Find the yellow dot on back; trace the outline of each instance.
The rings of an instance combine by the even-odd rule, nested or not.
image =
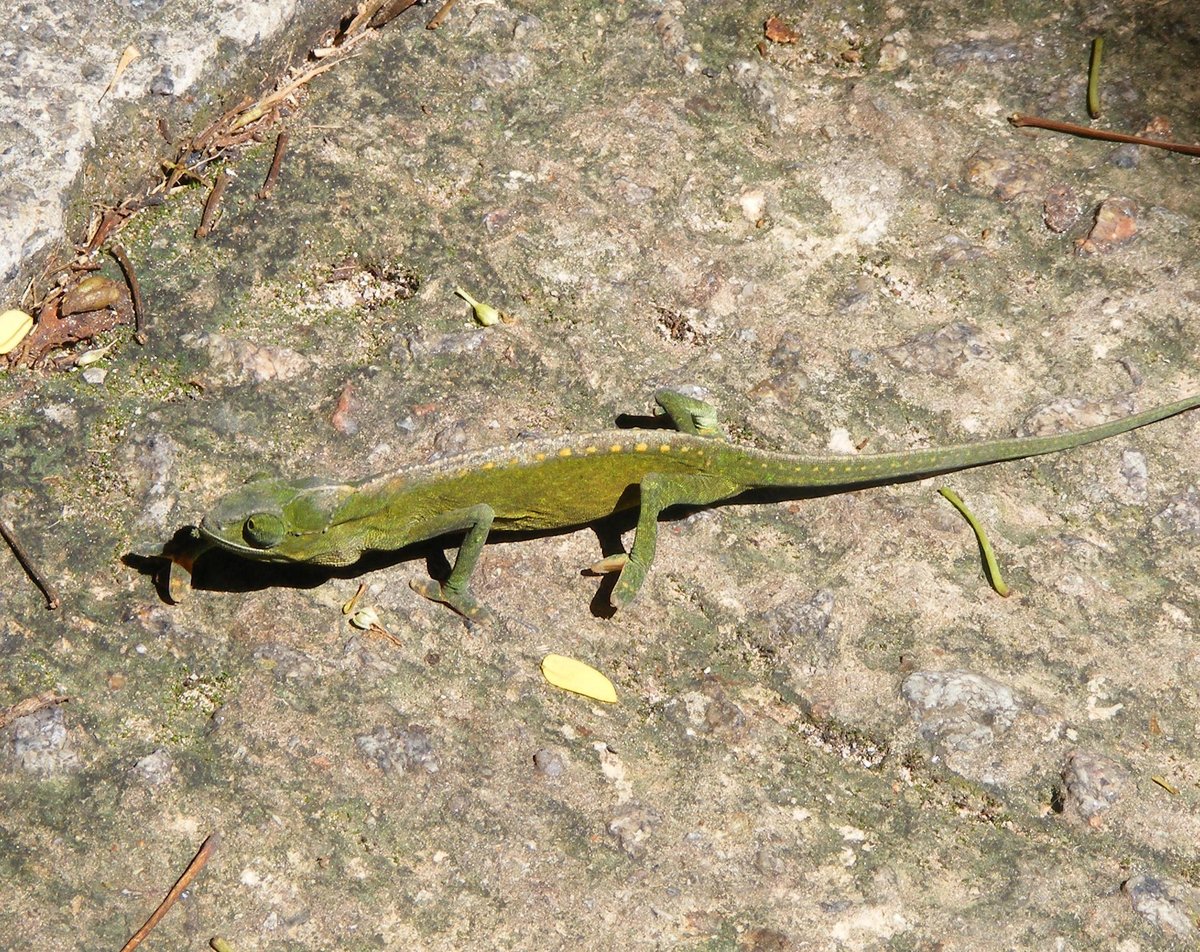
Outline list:
[[[663,443],[659,447],[660,453],[667,453],[671,451],[671,445]]]
[[[535,454],[535,460],[539,461],[543,461],[546,459],[546,455],[543,451]]]
[[[485,470],[489,470],[493,469],[496,465],[494,461],[488,461],[481,467]]]
[[[565,447],[559,450],[558,456],[563,457],[569,457],[573,455],[572,449],[568,447]]]
[[[645,452],[647,449],[647,443],[637,443],[634,448],[636,452]]]
[[[610,446],[610,452],[614,453],[618,453],[622,451],[622,446],[619,444],[614,444]]]
[[[589,455],[593,454],[597,452],[597,446],[592,445],[585,448],[585,454]]]

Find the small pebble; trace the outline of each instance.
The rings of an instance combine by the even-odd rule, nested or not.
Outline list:
[[[621,849],[629,856],[636,859],[644,855],[646,848],[645,842],[660,819],[657,813],[648,807],[631,801],[620,807],[618,813],[609,823],[608,830],[616,839]]]
[[[138,760],[133,767],[133,773],[145,784],[152,787],[161,785],[170,779],[173,768],[173,760],[168,752],[160,748]]]
[[[66,726],[64,710],[60,705],[53,705],[12,721],[11,729],[12,733],[11,753],[16,765],[23,770],[44,777],[60,776],[78,770],[82,765],[81,759],[74,749]]]

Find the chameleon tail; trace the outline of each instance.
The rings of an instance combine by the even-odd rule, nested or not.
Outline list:
[[[725,472],[749,487],[785,487],[800,488],[862,484],[917,478],[994,463],[1043,455],[1106,439],[1165,419],[1200,406],[1200,393],[1183,399],[1098,425],[1054,435],[1014,438],[955,445],[935,449],[891,452],[858,456],[796,456],[730,447]]]

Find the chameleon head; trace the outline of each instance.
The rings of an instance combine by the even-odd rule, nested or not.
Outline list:
[[[226,495],[201,520],[198,528],[202,538],[252,560],[289,563],[302,562],[336,565],[354,561],[358,554],[341,552],[331,537],[330,529],[335,527],[337,511],[353,490],[352,486],[314,478],[298,480],[259,477]]]

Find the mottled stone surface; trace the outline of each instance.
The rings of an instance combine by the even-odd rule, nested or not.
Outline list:
[[[229,189],[210,237],[194,238],[206,187],[189,186],[122,232],[153,319],[144,347],[118,326],[87,346],[109,350],[82,371],[0,373],[0,513],[63,598],[53,613],[11,556],[0,550],[0,712],[49,691],[70,700],[0,732],[0,935],[23,948],[121,948],[212,831],[223,835],[212,860],[144,946],[200,949],[216,934],[240,949],[1123,949],[1160,947],[1192,922],[1191,879],[1200,866],[1197,517],[1196,413],[1066,453],[843,494],[761,492],[725,507],[668,513],[640,600],[610,617],[605,581],[584,570],[630,541],[630,522],[487,545],[474,584],[495,619],[469,625],[407,584],[447,568],[438,543],[338,571],[291,570],[202,555],[176,604],[155,551],[256,472],[349,479],[540,435],[649,424],[654,389],[685,386],[714,403],[731,440],[766,448],[842,456],[1084,426],[1194,392],[1200,379],[1200,263],[1193,251],[1200,207],[1193,160],[1009,127],[1013,110],[1083,121],[1083,65],[1089,36],[1106,34],[1105,125],[1130,130],[1170,108],[1179,138],[1197,138],[1198,86],[1182,81],[1195,3],[999,7],[957,2],[754,10],[732,0],[537,5],[460,0],[436,32],[418,7],[359,42],[287,109],[290,142],[273,196],[257,199],[276,128],[228,159]],[[1047,193],[1061,184],[1089,211],[1113,195],[1137,202],[1137,238],[1100,255],[1076,255],[1092,216],[1045,218]],[[604,705],[549,687],[538,664],[551,651],[584,660],[613,680],[619,701]],[[986,585],[973,535],[935,489],[954,487],[983,522],[1014,594],[1003,600]],[[269,78],[232,55],[230,84],[194,86],[198,104],[234,101]],[[515,318],[480,328],[457,286]],[[164,92],[184,74],[159,68],[132,76]],[[161,95],[139,103],[138,129],[156,126]],[[795,43],[763,36],[770,12],[785,20]],[[360,631],[349,620],[368,607],[379,625]],[[135,135],[139,162],[160,155]],[[197,130],[170,113],[176,137]]]

